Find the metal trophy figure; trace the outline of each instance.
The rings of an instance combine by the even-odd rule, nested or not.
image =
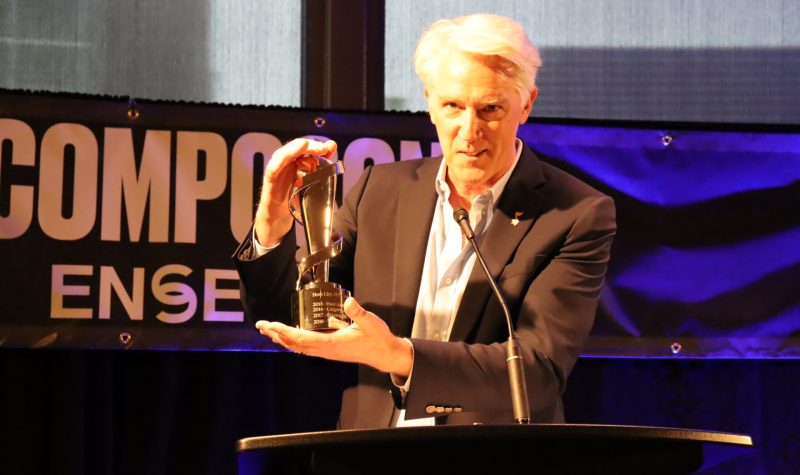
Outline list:
[[[296,221],[304,226],[308,255],[298,262],[298,279],[292,303],[293,323],[303,329],[320,331],[340,329],[347,326],[352,322],[343,312],[343,303],[351,294],[339,285],[329,281],[329,260],[341,252],[342,236],[332,229],[333,215],[335,208],[335,201],[337,176],[344,173],[343,164],[338,161],[331,161],[323,157],[309,156],[317,162],[312,170],[297,179],[290,193],[289,208]]]

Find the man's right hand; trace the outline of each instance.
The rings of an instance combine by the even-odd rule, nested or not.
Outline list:
[[[317,164],[316,160],[303,158],[306,155],[314,155],[329,158],[336,152],[337,146],[335,142],[330,140],[323,143],[312,139],[299,138],[288,143],[274,152],[264,172],[261,194],[255,220],[255,231],[257,240],[262,246],[269,247],[278,244],[291,229],[293,218],[289,210],[288,203],[289,193],[300,171],[307,173],[315,169]]]

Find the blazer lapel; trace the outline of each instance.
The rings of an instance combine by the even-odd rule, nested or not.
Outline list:
[[[417,169],[417,179],[404,187],[399,194],[395,229],[394,266],[392,297],[393,303],[390,326],[395,335],[410,336],[420,285],[430,229],[436,203],[435,178],[442,159],[424,159],[424,163]]]
[[[492,276],[496,280],[539,215],[544,197],[536,188],[543,184],[545,179],[537,158],[530,149],[523,145],[522,155],[503,192],[489,227],[479,241],[479,246]],[[472,270],[460,304],[450,337],[450,341],[464,341],[478,322],[492,293],[480,264],[476,261]]]

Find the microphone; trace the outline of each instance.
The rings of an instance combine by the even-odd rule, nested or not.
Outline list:
[[[459,208],[453,212],[453,219],[460,225],[462,232],[471,244],[490,285],[502,308],[506,322],[509,336],[506,347],[507,355],[507,365],[508,369],[514,420],[518,424],[530,424],[531,422],[527,391],[524,375],[524,370],[518,344],[516,340],[510,315],[507,305],[492,276],[476,242],[474,232],[470,224],[468,213],[465,209]]]

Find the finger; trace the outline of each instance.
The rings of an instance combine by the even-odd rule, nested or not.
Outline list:
[[[279,334],[273,332],[271,339],[275,344],[279,345],[288,350],[297,353],[302,353],[299,350],[288,342],[282,339]]]
[[[317,169],[319,165],[318,159],[308,155],[303,155],[297,159],[295,163],[297,167],[298,171],[304,174],[308,173]]]
[[[278,322],[273,322],[265,320],[261,320],[255,323],[255,327],[262,335],[270,337],[277,334],[276,329],[286,326]]]
[[[305,330],[289,326],[276,322],[270,322],[267,326],[273,340],[292,351],[299,352],[310,355],[316,355],[318,350],[325,347],[330,341],[330,335],[324,333]]]
[[[270,329],[268,321],[258,321],[255,326],[259,333],[264,336],[270,339],[274,343],[288,349],[287,342],[282,339],[278,333]]]
[[[267,165],[265,176],[273,176],[279,173],[289,165],[294,163],[296,158],[305,154],[309,147],[309,140],[300,138],[293,140],[275,151],[272,156]]]
[[[378,318],[377,316],[363,308],[353,297],[348,297],[343,304],[343,308],[347,316],[356,324],[361,327],[368,327],[372,326],[374,318]]]
[[[329,141],[323,143],[316,140],[304,138],[299,138],[291,141],[274,152],[268,163],[264,174],[263,183],[264,187],[268,189],[272,185],[278,185],[279,196],[288,192],[288,187],[295,179],[298,171],[302,174],[315,170],[318,165],[317,160],[306,155],[322,156],[331,157],[337,147],[335,142]]]
[[[261,332],[263,328],[264,329],[268,328],[269,321],[264,320],[260,320],[255,323],[255,328]]]
[[[266,326],[266,330],[275,336],[278,336],[285,341],[289,342],[291,344],[297,344],[302,337],[303,330],[283,324],[279,322],[268,322]]]
[[[271,322],[265,321],[258,321],[255,326],[259,333],[264,336],[271,339],[274,342],[276,342],[277,333],[269,328],[269,323]]]
[[[297,186],[298,175],[302,176],[316,169],[319,165],[316,159],[307,155],[322,156],[329,158],[334,154],[337,148],[336,142],[330,140],[323,142],[307,138],[299,138],[291,141],[274,152],[267,165],[263,178],[263,188],[261,201],[267,199],[271,213],[287,214],[281,212],[281,208],[285,208],[284,198],[288,193],[292,185]],[[274,209],[276,205],[279,209]]]
[[[329,140],[325,142],[325,146],[327,150],[324,154],[323,156],[327,158],[331,158],[336,152],[337,148],[338,148],[337,143],[332,140]]]
[[[271,333],[274,333],[269,330],[269,325],[271,322],[265,320],[261,320],[256,322],[255,327],[258,332],[264,336],[271,338]]]
[[[324,142],[309,139],[308,146],[306,153],[324,157],[329,158],[333,156],[337,150],[337,146],[336,142],[332,140],[328,140]]]
[[[257,327],[260,333],[269,338],[274,343],[281,346],[286,349],[295,352],[301,353],[294,341],[288,340],[285,338],[278,332],[270,328],[269,322],[258,322]]]

